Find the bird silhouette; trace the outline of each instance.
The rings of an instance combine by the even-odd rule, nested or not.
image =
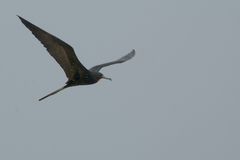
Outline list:
[[[134,49],[129,53],[122,57],[114,61],[97,65],[89,69],[89,70],[84,67],[78,59],[75,53],[73,48],[68,44],[55,36],[47,32],[28,21],[23,18],[19,16],[18,16],[23,24],[29,29],[32,33],[43,45],[46,48],[49,53],[57,62],[61,67],[65,73],[68,79],[64,86],[54,91],[39,99],[39,101],[40,101],[46,98],[59,92],[60,91],[69,87],[80,85],[88,85],[93,84],[97,82],[101,79],[106,79],[111,80],[111,78],[106,78],[103,74],[99,72],[102,68],[107,66],[119,63],[122,63],[129,60],[130,59],[135,56],[135,51]]]

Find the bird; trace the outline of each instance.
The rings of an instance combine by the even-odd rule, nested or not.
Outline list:
[[[62,40],[46,31],[35,25],[18,15],[17,15],[21,21],[43,45],[49,53],[56,61],[58,63],[65,73],[68,80],[66,82],[64,86],[54,91],[39,99],[39,101],[40,101],[61,91],[64,89],[75,86],[82,85],[89,85],[97,83],[100,79],[102,79],[113,80],[110,78],[108,78],[103,75],[100,71],[103,67],[109,66],[115,64],[122,63],[129,60],[135,56],[135,49],[132,50],[132,51],[118,59],[113,61],[97,65],[89,69],[86,69],[78,59],[72,46],[71,46]]]

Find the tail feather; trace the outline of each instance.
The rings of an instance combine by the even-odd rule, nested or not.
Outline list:
[[[46,98],[55,94],[64,89],[68,87],[68,85],[66,85],[54,91],[39,99],[39,101],[40,101]]]

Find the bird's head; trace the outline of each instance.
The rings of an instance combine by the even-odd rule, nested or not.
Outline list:
[[[101,76],[100,80],[101,79],[106,79],[112,81],[112,79],[104,76],[103,74],[99,72]]]
[[[102,73],[98,72],[94,72],[92,73],[96,81],[99,81],[101,79],[106,79],[112,81],[112,79],[104,76]]]
[[[106,79],[112,81],[112,79],[104,76],[103,74],[101,78],[104,79]]]

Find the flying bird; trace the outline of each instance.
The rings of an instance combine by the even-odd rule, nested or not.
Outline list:
[[[28,21],[23,18],[19,16],[18,16],[23,24],[29,29],[32,33],[43,45],[47,50],[49,53],[56,61],[61,67],[65,73],[68,79],[64,86],[54,91],[39,99],[39,101],[40,101],[46,98],[59,92],[60,91],[69,87],[80,85],[88,85],[93,84],[97,82],[101,79],[106,79],[111,80],[111,78],[106,78],[103,74],[99,72],[102,68],[107,66],[119,63],[122,63],[129,60],[130,59],[135,56],[135,51],[134,49],[129,53],[122,57],[114,61],[97,65],[89,69],[86,69],[81,63],[78,59],[75,53],[73,48],[68,44],[55,36],[47,32]]]

